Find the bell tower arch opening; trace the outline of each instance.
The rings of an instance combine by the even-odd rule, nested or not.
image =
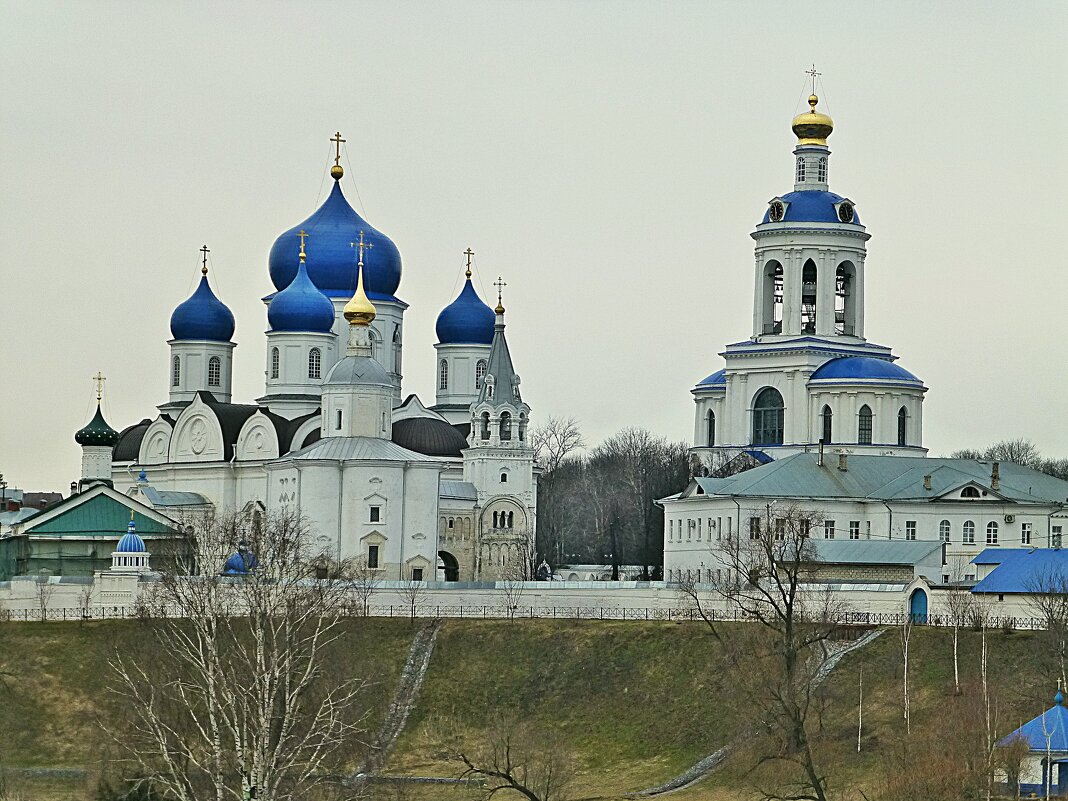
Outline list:
[[[801,333],[812,335],[816,333],[817,291],[817,267],[811,258],[804,263],[802,270],[801,315]]]
[[[856,266],[850,261],[844,261],[838,265],[835,275],[835,329],[836,333],[848,336],[859,336],[857,321],[856,296]]]
[[[756,334],[782,334],[783,322],[784,272],[781,263],[775,259],[765,263],[762,273],[762,285],[760,289],[763,304],[760,327]]]

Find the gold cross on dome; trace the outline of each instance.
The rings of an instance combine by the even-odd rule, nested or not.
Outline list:
[[[472,274],[471,269],[471,263],[474,253],[472,249],[469,247],[463,252],[466,257],[466,277],[470,278]]]
[[[342,139],[339,131],[329,140],[335,143],[336,149],[335,166],[340,166],[340,145],[348,140]]]
[[[812,83],[812,94],[815,94],[816,90],[816,78],[823,74],[816,70],[814,63],[810,69],[811,70],[804,71],[811,77]]]
[[[298,235],[300,239],[300,250],[299,255],[302,260],[306,257],[305,249],[305,241],[308,236],[305,230],[301,229]]]
[[[207,265],[208,255],[210,251],[207,245],[203,245],[200,251],[202,254],[202,269],[201,271],[203,275],[207,275],[208,269]]]
[[[367,249],[373,249],[373,243],[365,242],[365,233],[361,230],[359,233],[359,238],[358,242],[350,242],[350,247],[354,247],[358,249],[358,265],[362,267],[363,263],[364,251]]]
[[[497,281],[492,284],[497,287],[498,293],[498,303],[501,304],[502,296],[502,292],[503,288],[507,286],[507,283],[503,281],[501,277],[499,276]]]
[[[96,375],[92,377],[96,385],[96,392],[98,403],[102,398],[103,386],[106,378],[99,370]]]

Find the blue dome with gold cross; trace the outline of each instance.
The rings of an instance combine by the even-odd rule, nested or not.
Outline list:
[[[232,338],[235,328],[235,319],[229,308],[218,299],[209,287],[206,266],[203,270],[202,278],[194,294],[175,309],[170,319],[170,328],[174,340],[201,340],[227,342]]]
[[[300,231],[306,231],[307,272],[313,284],[329,298],[350,297],[355,291],[357,254],[353,244],[359,240],[361,232],[369,246],[363,256],[365,289],[372,301],[394,299],[401,277],[401,258],[398,248],[388,237],[370,225],[350,206],[341,189],[339,168],[335,168],[335,183],[326,201],[307,219],[280,235],[273,244],[269,256],[269,268],[271,279],[276,289],[283,290],[292,283],[297,273],[297,256],[300,249]]]
[[[272,297],[268,310],[268,320],[272,331],[329,333],[335,321],[335,312],[333,304],[310,280],[303,257],[299,263],[296,275],[290,284]]]
[[[479,344],[488,345],[492,343],[495,323],[495,313],[478,295],[468,274],[464,286],[457,298],[438,315],[435,329],[440,344]]]

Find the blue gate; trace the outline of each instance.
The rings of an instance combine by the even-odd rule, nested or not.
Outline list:
[[[926,592],[922,589],[915,589],[910,598],[909,612],[912,619],[913,623],[922,624],[927,623],[928,617],[928,597]]]

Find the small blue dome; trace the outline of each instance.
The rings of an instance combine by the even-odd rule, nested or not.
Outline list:
[[[922,386],[922,381],[913,374],[889,360],[870,357],[843,357],[830,360],[819,367],[810,377],[810,381],[821,380],[852,381],[870,381],[875,380],[912,383]]]
[[[306,265],[301,261],[296,276],[288,286],[272,298],[268,310],[268,320],[272,331],[287,331],[329,333],[335,321],[335,312],[333,304],[312,282],[307,273]]]
[[[308,235],[306,246],[309,278],[328,297],[350,297],[356,288],[356,252],[351,243],[358,240],[360,231],[365,232],[365,240],[373,246],[364,254],[364,273],[365,289],[372,300],[393,298],[401,280],[401,257],[396,245],[386,236],[371,226],[351,208],[343,194],[339,183],[335,182],[329,197],[308,219],[280,235],[272,246],[269,256],[270,277],[276,289],[281,290],[290,285],[297,272],[296,261],[299,250],[299,231],[303,229]]]
[[[467,278],[464,286],[458,297],[439,314],[436,323],[436,333],[440,344],[481,344],[488,345],[492,343],[496,316],[493,310],[480,299],[472,283],[471,278]]]
[[[1065,699],[1063,694],[1059,688],[1054,698],[1054,705],[1063,705]]]
[[[115,552],[124,553],[142,553],[146,551],[146,547],[142,538],[133,531],[128,531],[119,541]]]
[[[237,552],[228,558],[224,566],[223,575],[246,575],[257,566],[257,561],[255,555],[250,552],[245,542],[243,541],[239,543]]]
[[[171,315],[170,324],[172,338],[176,340],[203,340],[227,342],[233,337],[235,322],[232,312],[212,292],[205,274],[193,295],[177,307]]]
[[[805,190],[787,193],[779,198],[787,204],[782,222],[818,222],[841,223],[835,205],[846,199],[841,196],[828,191]],[[861,220],[854,208],[854,217],[850,224],[861,225]],[[770,223],[770,209],[764,215],[761,223]]]
[[[711,374],[699,382],[697,386],[709,386],[726,385],[726,370],[723,368]]]

